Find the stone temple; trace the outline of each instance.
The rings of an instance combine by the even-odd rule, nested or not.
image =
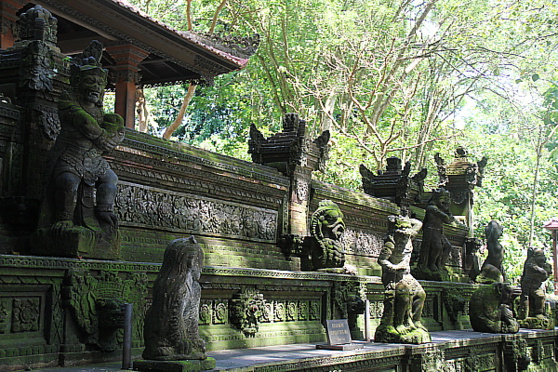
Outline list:
[[[189,327],[198,331],[197,349],[188,354],[178,341],[178,355],[206,357],[217,351],[298,344],[324,344],[327,340],[326,321],[347,319],[352,340],[365,340],[382,322],[386,304],[390,306],[390,281],[382,282],[382,268],[391,266],[386,249],[410,249],[406,275],[414,275],[421,286],[400,292],[420,294],[421,337],[410,338],[410,343],[366,342],[364,349],[324,355],[300,362],[278,362],[253,368],[259,370],[422,371],[556,371],[557,334],[550,319],[551,329],[487,334],[472,331],[469,303],[480,285],[471,282],[481,270],[474,256],[479,243],[471,234],[474,187],[480,187],[486,159],[473,162],[462,148],[448,165],[437,156],[440,189],[445,188],[443,202],[433,202],[434,191],[424,189],[425,170],[411,175],[411,166],[396,158],[389,159],[387,169],[377,172],[361,167],[364,193],[317,181],[313,174],[327,167],[329,132],[310,139],[304,119],[293,113],[284,116],[282,131],[266,138],[255,126],[250,129],[249,162],[156,138],[134,130],[135,98],[138,87],[189,81],[209,83],[217,76],[243,68],[258,47],[258,37],[230,38],[179,32],[157,22],[122,0],[39,0],[2,0],[0,39],[0,371],[117,361],[121,358],[123,343],[123,303],[133,303],[132,354],[138,360],[144,351],[145,319],[154,300],[154,288],[169,242],[194,236],[194,252],[203,252],[203,269],[197,267],[193,286],[201,288],[196,315],[188,305]],[[418,232],[412,246],[388,246],[383,238],[406,227],[405,222],[393,227],[394,216],[423,221],[428,210],[453,216],[442,223],[445,242],[436,265],[440,272],[416,274],[424,231]],[[490,288],[501,296],[495,305],[512,323],[511,302],[515,290],[500,283]],[[104,113],[99,108],[106,88],[115,91],[114,113]]]

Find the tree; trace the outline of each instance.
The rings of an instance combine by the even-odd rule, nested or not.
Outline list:
[[[541,243],[546,237],[533,227],[551,215],[557,206],[553,197],[558,179],[555,167],[558,147],[541,93],[552,87],[556,57],[558,3],[546,0],[517,1],[473,0],[464,5],[456,0],[413,2],[405,0],[382,0],[375,2],[360,0],[228,0],[220,12],[214,30],[239,35],[261,34],[262,44],[245,69],[216,79],[214,87],[198,87],[190,104],[187,123],[174,134],[191,144],[238,156],[244,147],[249,125],[254,122],[265,134],[278,131],[281,115],[294,110],[307,120],[310,136],[330,128],[332,146],[326,174],[317,175],[323,180],[355,189],[360,187],[359,163],[363,163],[372,168],[382,168],[386,157],[396,155],[420,168],[426,166],[434,171],[433,153],[440,152],[448,157],[458,145],[464,145],[476,156],[486,155],[490,158],[483,188],[479,189],[476,206],[482,228],[492,218],[499,219],[517,247]],[[165,0],[140,0],[177,28],[184,29],[188,23],[184,13],[172,11],[184,8],[184,3]],[[209,31],[220,0],[190,1],[193,30]],[[152,105],[160,113],[177,112],[178,99],[164,99],[164,95]],[[166,88],[159,89],[172,95],[182,88]],[[435,171],[426,180],[434,186]],[[158,120],[161,126],[168,126],[168,120]],[[175,101],[172,110],[164,103]]]

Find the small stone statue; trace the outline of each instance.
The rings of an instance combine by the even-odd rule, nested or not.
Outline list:
[[[445,265],[451,251],[451,244],[444,234],[444,223],[452,223],[456,221],[449,210],[451,202],[450,193],[441,187],[440,189],[435,190],[427,207],[424,220],[423,237],[420,250],[420,254],[415,274],[420,278],[430,280],[442,280],[441,275],[441,271],[445,269]]]
[[[40,221],[40,228],[33,242],[35,251],[52,255],[75,256],[116,259],[119,253],[118,220],[113,211],[117,187],[117,177],[103,155],[114,149],[123,139],[125,130],[123,118],[116,114],[104,114],[102,109],[104,90],[106,86],[108,71],[102,68],[99,62],[102,54],[102,44],[94,42],[71,64],[71,85],[74,90],[63,93],[58,104],[61,129],[51,153],[51,169],[48,182],[46,199],[43,205]]]
[[[505,282],[506,278],[502,264],[504,256],[503,247],[499,242],[499,239],[503,233],[503,227],[497,222],[493,220],[488,223],[485,229],[485,233],[487,244],[488,255],[482,266],[480,274],[476,278],[476,283],[492,283]]]
[[[313,240],[311,246],[311,250],[312,262],[314,270],[343,268],[345,261],[345,256],[341,237],[345,229],[345,224],[343,220],[343,214],[338,206],[333,202],[329,200],[324,200],[319,203],[319,206],[313,214],[311,218],[311,233]]]
[[[478,332],[499,333],[517,333],[519,330],[519,324],[515,317],[512,308],[513,301],[520,293],[520,289],[512,286],[507,283],[494,283],[480,286],[473,294],[470,301],[469,315],[471,324],[474,330]]]
[[[421,221],[407,217],[399,216],[389,216],[388,233],[384,241],[384,245],[377,262],[382,266],[382,282],[385,288],[384,307],[383,316],[375,334],[375,341],[380,342],[420,344],[432,341],[428,332],[421,322],[422,310],[425,302],[426,294],[421,285],[410,273],[410,261],[413,248],[412,240],[418,233],[422,225]]]
[[[545,300],[546,298],[544,284],[552,272],[551,266],[548,262],[543,249],[533,248],[529,248],[527,254],[527,258],[524,264],[523,273],[521,279],[521,291],[519,310],[519,317],[521,326],[526,328],[549,329],[554,329],[554,322],[545,313]]]
[[[161,269],[154,283],[153,292],[153,302],[146,315],[144,329],[145,349],[143,353],[143,358],[151,360],[167,361],[180,360],[201,360],[206,359],[205,342],[200,338],[198,329],[201,288],[199,281],[203,265],[203,252],[193,236],[189,238],[176,239],[169,244],[166,249]]]

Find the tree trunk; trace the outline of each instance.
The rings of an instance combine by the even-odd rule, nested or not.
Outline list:
[[[144,92],[142,88],[138,88],[136,92],[137,111],[138,123],[139,124],[138,128],[139,132],[148,133],[148,120],[149,112],[147,108],[147,103],[145,97]]]
[[[186,109],[194,95],[197,85],[190,83],[188,90],[183,100],[181,107],[177,116],[173,123],[168,127],[166,129],[163,135],[163,138],[170,139],[172,135],[181,124],[183,120],[185,113]]]
[[[185,114],[186,109],[194,95],[197,85],[190,83],[187,93],[183,100],[181,107],[177,116],[174,122],[168,127],[166,129],[163,135],[163,138],[170,139],[172,135],[178,128],[182,122]],[[215,12],[212,21],[210,28],[209,33],[213,33],[218,19],[219,14],[226,4],[227,0],[222,0]],[[191,6],[192,0],[186,0],[187,4],[186,12],[188,25],[186,26],[190,32],[192,28],[191,13]]]
[[[539,147],[536,152],[537,157],[535,166],[533,182],[532,189],[531,212],[529,232],[528,247],[531,247],[533,239],[534,231],[535,215],[535,211],[537,195],[537,188],[539,172],[540,164],[541,153],[543,148]]]

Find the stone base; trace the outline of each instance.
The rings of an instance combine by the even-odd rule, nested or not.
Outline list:
[[[43,228],[39,229],[32,235],[31,240],[32,252],[37,255],[69,257],[74,258],[80,257],[87,258],[115,260],[120,258],[120,237],[118,232],[108,239],[103,234],[100,228],[98,232],[84,227],[74,226],[66,230],[59,236],[53,236],[49,228]]]
[[[363,349],[364,345],[362,344],[358,344],[353,343],[349,344],[345,344],[333,345],[324,344],[316,345],[316,349],[325,349],[330,350],[347,351],[358,350]]]
[[[414,344],[422,344],[431,342],[431,338],[429,332],[421,328],[417,328],[412,330],[408,330],[408,333],[403,334],[398,332],[393,326],[384,326],[380,325],[376,330],[374,338],[375,342],[391,343]]]
[[[551,330],[555,328],[554,320],[548,317],[544,316],[539,316],[537,317],[528,317],[524,319],[518,319],[519,324],[521,328],[536,329],[542,329]]]
[[[340,267],[342,268],[323,268],[315,271],[327,273],[342,274],[346,274],[346,271],[344,267]]]
[[[450,275],[446,269],[436,270],[438,271],[433,271],[427,268],[423,267],[416,266],[412,268],[412,276],[419,280],[437,281],[441,282],[442,281],[450,281]]]
[[[194,360],[172,361],[163,361],[143,360],[133,361],[133,368],[135,371],[150,372],[179,372],[202,371],[214,369],[216,366],[216,362],[214,358],[209,357],[204,360]]]

